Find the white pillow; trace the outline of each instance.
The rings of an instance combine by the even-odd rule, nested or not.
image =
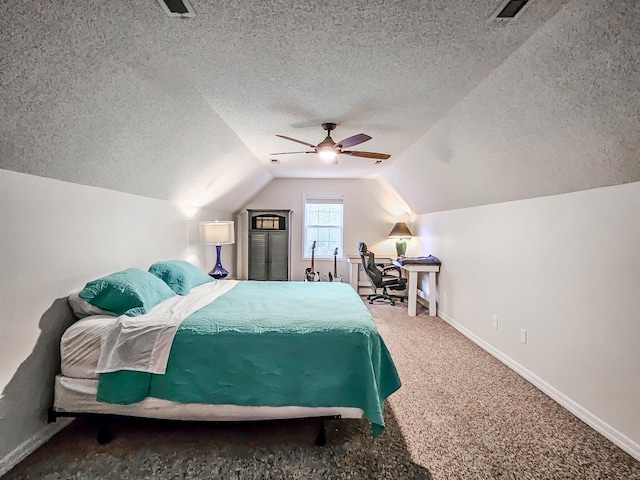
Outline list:
[[[102,309],[91,304],[78,296],[80,292],[76,292],[71,294],[68,298],[68,302],[75,316],[79,319],[94,315],[108,315],[112,316],[114,315]]]

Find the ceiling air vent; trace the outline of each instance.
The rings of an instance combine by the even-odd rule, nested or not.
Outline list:
[[[192,7],[188,0],[157,0],[160,5],[169,17],[194,17],[196,16],[195,12]]]
[[[493,13],[489,20],[492,21],[499,22],[509,20],[513,20],[519,17],[531,2],[531,0],[504,0]]]

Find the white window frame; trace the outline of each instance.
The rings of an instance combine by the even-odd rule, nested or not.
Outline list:
[[[341,223],[338,225],[322,225],[322,227],[337,228],[339,231],[340,240],[338,245],[332,246],[329,253],[321,254],[316,250],[313,256],[317,259],[333,259],[336,246],[338,250],[337,258],[344,258],[343,246],[344,244],[344,200],[342,195],[314,194],[305,194],[303,197],[303,208],[302,235],[303,243],[302,247],[303,259],[307,260],[311,258],[311,244],[314,239],[308,239],[307,236],[309,227],[316,228],[320,225],[309,225],[307,215],[307,206],[311,204],[327,204],[342,205]]]

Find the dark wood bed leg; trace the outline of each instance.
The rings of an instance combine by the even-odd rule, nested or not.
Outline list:
[[[112,440],[114,436],[111,428],[109,422],[109,418],[104,418],[97,416],[99,417],[92,417],[91,422],[97,430],[97,434],[96,439],[100,445],[104,445],[108,443]]]
[[[108,443],[113,439],[113,435],[111,429],[109,429],[106,425],[102,425],[98,427],[98,432],[96,437],[97,441],[100,445],[104,445]]]
[[[316,437],[315,441],[315,445],[320,446],[325,446],[327,441],[326,436],[326,432],[325,421],[322,419],[319,424],[319,431]]]
[[[49,407],[47,411],[47,422],[50,423],[55,423],[57,420],[57,415],[53,407]]]

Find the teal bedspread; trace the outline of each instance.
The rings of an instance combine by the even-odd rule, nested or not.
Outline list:
[[[165,374],[161,375],[130,371],[101,374],[99,378],[98,401],[128,405],[143,400],[146,396],[186,403],[231,404],[246,406],[340,406],[361,408],[372,425],[374,436],[384,429],[383,412],[384,400],[400,387],[401,383],[392,359],[366,307],[350,285],[341,283],[269,282],[240,281],[234,288],[183,321],[175,336]]]

